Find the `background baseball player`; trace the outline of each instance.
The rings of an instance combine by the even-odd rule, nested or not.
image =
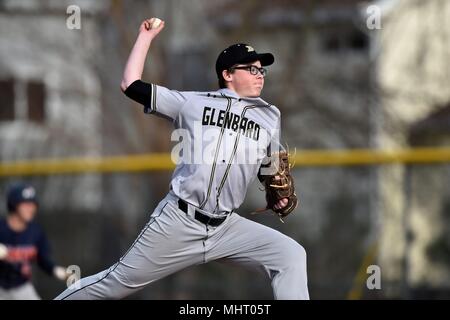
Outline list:
[[[50,255],[50,247],[45,234],[39,224],[33,221],[37,211],[38,202],[35,189],[30,185],[20,183],[11,186],[7,194],[7,205],[8,213],[7,218],[0,218],[0,299],[8,299],[33,300],[40,299],[31,282],[32,270],[31,264],[35,261],[48,274],[55,277],[60,280],[66,280],[66,272],[65,268],[55,265]]]
[[[260,98],[266,72],[264,67],[275,62],[271,53],[258,54],[251,46],[244,44],[232,45],[220,53],[216,63],[220,89],[213,92],[181,92],[141,81],[146,56],[153,39],[164,27],[164,23],[150,19],[141,24],[138,37],[126,64],[121,87],[127,96],[144,105],[144,112],[169,119],[188,142],[173,174],[169,193],[157,206],[148,222],[131,247],[116,264],[98,274],[82,279],[60,294],[56,299],[115,299],[124,297],[159,279],[190,266],[217,260],[225,260],[261,268],[270,277],[275,299],[308,299],[305,250],[297,242],[275,230],[242,217],[235,212],[244,200],[248,186],[258,175],[262,181],[267,181],[261,173],[262,164],[268,165],[266,149],[279,143],[280,111]],[[297,201],[293,188],[292,177],[278,177],[272,180],[288,181],[278,186],[281,191],[286,185],[290,188],[285,197],[268,204],[268,208],[283,216],[287,215],[296,207]],[[242,161],[250,150],[256,161]],[[270,189],[273,183],[265,183]]]

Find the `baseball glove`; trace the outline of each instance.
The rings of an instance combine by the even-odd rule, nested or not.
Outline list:
[[[291,174],[291,165],[288,151],[281,151],[276,153],[273,153],[268,164],[263,166],[269,174],[261,174],[261,169],[258,175],[259,180],[263,183],[265,189],[267,206],[264,210],[270,209],[274,212],[281,218],[283,218],[290,214],[298,205],[298,199],[295,190],[294,180]],[[273,208],[278,201],[285,198],[289,200],[285,207],[278,209]]]

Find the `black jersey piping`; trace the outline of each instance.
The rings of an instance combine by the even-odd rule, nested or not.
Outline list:
[[[200,205],[200,209],[203,209],[207,202],[209,198],[211,191],[212,184],[214,177],[216,166],[219,151],[221,143],[225,129],[225,120],[222,125],[215,153],[213,165],[210,176],[208,187],[207,194],[204,200]],[[231,105],[231,99],[227,97],[227,103],[226,114],[230,111]]]
[[[216,201],[216,206],[214,210],[215,213],[219,203],[219,198],[224,185],[229,173],[233,159],[234,159],[237,149],[238,144],[240,139],[240,135],[241,128],[239,128],[237,136],[235,140],[235,141],[232,154],[228,163],[227,166],[226,170],[219,187],[217,192]],[[245,107],[241,114],[241,119],[242,119],[247,111],[247,110],[259,107],[270,107],[270,105],[250,105]]]

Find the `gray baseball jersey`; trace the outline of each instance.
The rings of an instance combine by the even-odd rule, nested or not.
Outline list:
[[[276,107],[267,103],[260,98],[241,98],[235,93],[228,89],[222,89],[216,92],[181,92],[168,89],[160,86],[152,85],[152,93],[151,104],[143,109],[145,113],[153,113],[172,119],[177,130],[172,135],[173,139],[181,138],[180,149],[181,156],[172,177],[171,186],[175,194],[186,201],[207,211],[219,215],[227,214],[241,205],[245,197],[248,186],[256,177],[262,161],[271,142],[278,144],[280,123],[280,112]]]
[[[275,299],[308,299],[306,264],[306,253],[302,246],[292,239],[275,230],[240,216],[235,211],[243,202],[248,186],[254,179],[272,143],[279,144],[280,111],[260,98],[241,98],[230,89],[222,89],[215,92],[182,92],[170,90],[161,86],[151,85],[151,102],[143,107],[146,113],[159,115],[173,121],[176,129],[171,136],[177,143],[173,150],[174,160],[178,162],[170,184],[170,191],[153,212],[149,221],[131,247],[118,262],[106,270],[80,280],[59,295],[56,299],[115,299],[124,297],[159,279],[190,266],[213,261],[230,261],[242,264],[261,267],[271,280]]]

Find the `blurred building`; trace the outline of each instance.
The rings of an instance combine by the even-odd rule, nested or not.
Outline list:
[[[54,1],[11,0],[0,2],[0,161],[13,161],[21,159],[119,155],[170,151],[171,124],[165,120],[144,115],[141,106],[127,99],[119,89],[124,66],[143,19],[156,15],[166,21],[165,29],[152,44],[142,80],[179,90],[212,90],[218,87],[214,67],[218,52],[232,43],[247,42],[261,52],[272,52],[277,60],[269,69],[263,98],[281,108],[284,141],[299,153],[304,149],[394,148],[402,147],[448,145],[449,87],[447,38],[450,30],[444,18],[449,15],[449,5],[444,0],[375,2],[383,11],[381,30],[368,30],[364,15],[367,2],[359,0],[276,0],[168,0],[138,1],[110,0],[94,1],[80,0]],[[378,264],[382,266],[383,288],[376,292],[365,291],[366,298],[401,297],[417,294],[413,289],[444,291],[448,283],[449,166],[384,166],[361,167],[298,168],[295,172],[301,208],[283,225],[270,215],[250,216],[246,214],[261,206],[264,196],[256,181],[239,213],[289,234],[306,247],[308,255],[309,284],[312,298],[345,298],[368,248],[379,239]],[[56,254],[67,264],[80,264],[83,276],[99,271],[117,260],[130,244],[156,204],[169,189],[170,172],[95,174],[35,177],[28,179],[39,187],[43,205],[41,218],[54,240]],[[207,265],[182,272],[157,283],[135,296],[145,298],[272,298],[269,281],[248,271],[231,272],[220,267]],[[79,6],[81,15],[81,29],[67,29],[69,5]],[[61,288],[38,278],[38,288],[49,297]],[[13,178],[0,181],[1,191]]]
[[[375,39],[376,61],[376,75],[381,112],[377,120],[377,147],[385,149],[424,147],[449,146],[450,111],[450,77],[448,41],[450,37],[450,25],[447,20],[450,13],[450,2],[441,0],[421,1],[400,1],[392,1],[389,10],[383,11],[382,28]],[[450,252],[449,229],[450,169],[448,165],[423,166],[408,165],[382,166],[379,172],[380,212],[381,216],[380,237],[380,254],[379,258],[385,281],[394,286],[387,289],[387,295],[413,297],[425,291],[432,292],[450,292]]]
[[[0,161],[12,161],[24,159],[59,158],[84,155],[89,156],[101,156],[102,137],[101,132],[101,86],[100,79],[95,67],[100,42],[96,19],[105,9],[105,2],[83,2],[90,14],[84,16],[82,27],[89,32],[67,29],[65,15],[69,2],[41,1],[0,1]],[[98,210],[101,204],[101,175],[83,175],[76,177],[63,177],[37,181],[33,179],[39,188],[44,209],[48,203],[54,210],[63,210],[69,207],[75,210]]]

